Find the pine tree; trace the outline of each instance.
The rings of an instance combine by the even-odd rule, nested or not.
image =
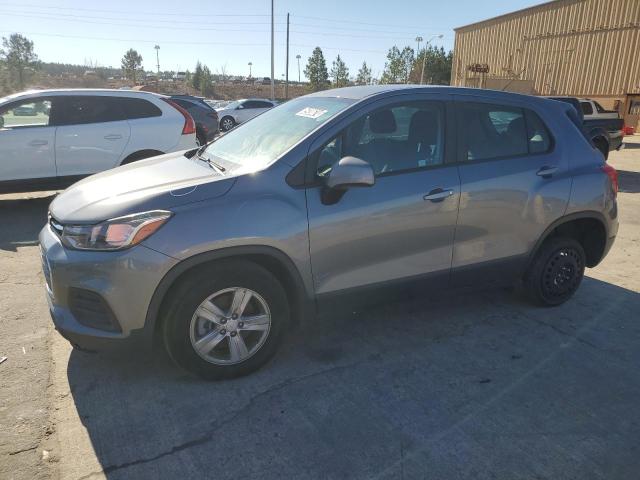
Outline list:
[[[401,51],[397,46],[393,46],[389,51],[387,55],[387,60],[383,74],[379,83],[391,84],[398,83],[408,83],[411,72],[414,62],[414,50],[410,47],[406,47]]]
[[[121,64],[122,69],[125,77],[133,80],[134,84],[136,81],[136,70],[141,69],[142,65],[142,57],[137,51],[133,49],[129,49],[125,54],[122,59]]]
[[[371,84],[372,80],[372,74],[371,69],[367,65],[365,60],[358,72],[355,83],[358,85],[366,85]]]
[[[325,60],[321,48],[317,46],[313,51],[311,56],[304,71],[305,76],[309,79],[310,86],[314,91],[326,88],[328,81],[328,74]]]
[[[200,61],[197,61],[196,66],[194,72],[191,77],[192,86],[197,89],[200,89],[200,83],[203,72],[203,69]]]
[[[4,62],[11,77],[17,77],[17,84],[20,89],[24,88],[28,74],[38,67],[38,59],[33,48],[33,42],[20,34],[14,33],[8,38],[2,38],[2,49],[0,49],[0,59]]]
[[[334,86],[338,88],[342,87],[347,85],[349,80],[349,72],[348,68],[345,63],[341,58],[339,54],[336,59],[332,64],[332,68],[330,74],[334,81]]]

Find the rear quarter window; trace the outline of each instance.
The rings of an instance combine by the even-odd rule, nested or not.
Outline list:
[[[139,98],[134,98],[120,97],[120,103],[127,119],[135,119],[148,118],[162,116],[162,112],[159,107],[147,100]]]

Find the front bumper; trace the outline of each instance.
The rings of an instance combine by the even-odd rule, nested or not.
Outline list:
[[[93,350],[144,339],[151,339],[153,335],[145,330],[145,321],[149,304],[156,287],[165,274],[176,264],[177,260],[140,245],[127,250],[112,252],[78,251],[65,248],[56,234],[48,224],[42,230],[39,236],[49,309],[56,329],[74,345]],[[101,299],[106,309],[113,318],[113,328],[106,328],[99,321],[93,322],[85,309],[80,317],[71,293],[81,291]]]

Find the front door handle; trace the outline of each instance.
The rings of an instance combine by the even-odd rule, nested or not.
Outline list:
[[[29,146],[35,146],[33,147],[42,146],[48,145],[49,142],[46,140],[34,140],[30,142],[29,141]]]
[[[118,134],[110,134],[104,136],[104,139],[109,140],[117,140],[122,138],[122,135]]]
[[[558,166],[543,166],[538,170],[536,174],[544,178],[548,178],[552,177],[554,173],[558,170]]]
[[[453,195],[453,189],[448,189],[446,190],[441,188],[437,188],[432,190],[426,195],[422,198],[426,201],[427,200],[434,202],[440,202],[449,197]]]

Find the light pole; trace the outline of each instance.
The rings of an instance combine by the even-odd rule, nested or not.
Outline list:
[[[300,72],[300,62],[301,56],[302,55],[298,54],[296,56],[298,68],[298,83],[302,82],[301,81]]]
[[[253,78],[252,77],[252,62],[248,62],[249,70],[249,79]]]
[[[271,100],[275,100],[275,89],[274,68],[274,0],[271,0]]]
[[[430,44],[435,38],[439,39],[443,38],[443,34],[438,34],[440,35],[435,35],[430,38],[425,44],[422,66],[421,72],[420,83],[422,86],[424,79],[424,75],[426,56],[426,46]]]
[[[157,72],[156,87],[159,94],[159,86],[160,74],[159,55],[159,51],[160,47],[159,45],[155,45],[154,48],[156,50],[157,62]]]

